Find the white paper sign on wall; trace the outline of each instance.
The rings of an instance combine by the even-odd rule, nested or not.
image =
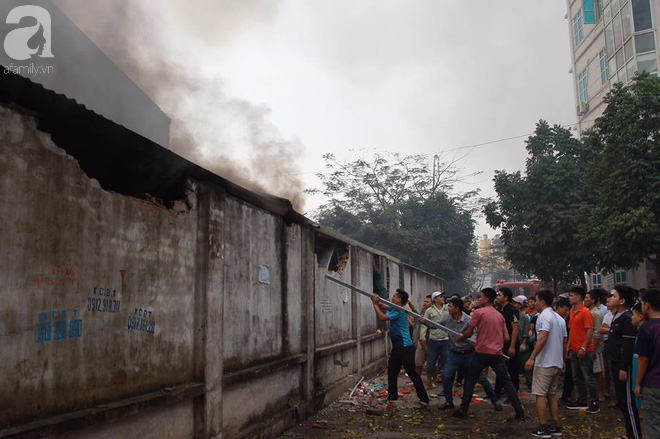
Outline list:
[[[261,265],[259,269],[259,283],[265,284],[268,285],[270,284],[270,271],[268,266],[266,265]]]

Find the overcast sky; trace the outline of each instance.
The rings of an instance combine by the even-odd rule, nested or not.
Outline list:
[[[248,27],[214,51],[214,60],[205,68],[219,71],[225,80],[227,94],[266,105],[272,110],[271,119],[285,137],[298,137],[304,145],[303,169],[305,181],[311,186],[319,186],[312,172],[323,171],[321,155],[330,151],[349,161],[357,156],[349,150],[362,148],[425,154],[531,133],[540,117],[552,123],[571,124],[575,122],[574,102],[565,1],[532,2],[528,0],[482,1],[308,1],[284,1],[271,19],[255,27]],[[477,147],[460,163],[467,172],[483,171],[482,175],[472,180],[484,195],[494,195],[492,176],[495,169],[518,170],[525,168],[524,138]],[[482,219],[477,227],[476,233],[493,233]],[[321,200],[312,198],[306,208],[313,209]]]
[[[481,196],[494,196],[492,180],[495,170],[520,171],[525,165],[524,135],[531,133],[539,119],[568,126],[576,121],[565,1],[493,0],[452,1],[444,0],[173,0],[156,3],[151,0],[96,1],[82,0],[55,0],[129,74],[143,70],[133,77],[173,119],[173,124],[183,123],[193,135],[194,147],[208,154],[203,160],[210,165],[228,162],[225,171],[231,179],[252,172],[247,178],[260,181],[277,193],[277,182],[294,172],[304,183],[291,185],[297,194],[301,187],[321,187],[315,173],[324,171],[322,154],[333,151],[340,160],[355,160],[358,150],[399,152],[405,154],[443,154],[449,160],[457,148],[514,137],[518,138],[459,151],[468,154],[459,164],[467,173],[482,172],[463,190],[481,189]],[[318,196],[308,198],[304,210],[308,214],[325,200]],[[479,217],[476,234],[495,233]],[[173,145],[174,150],[195,160],[189,146]],[[293,150],[288,158],[281,148]],[[283,164],[298,161],[283,171]]]

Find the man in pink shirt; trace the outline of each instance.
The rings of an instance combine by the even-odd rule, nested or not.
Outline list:
[[[458,337],[459,340],[470,338],[476,328],[477,334],[474,357],[467,374],[461,406],[453,415],[460,418],[467,418],[468,409],[471,402],[475,386],[479,376],[486,366],[490,366],[502,384],[505,391],[514,408],[517,420],[524,420],[525,416],[522,406],[508,372],[502,350],[505,344],[509,342],[509,337],[504,318],[493,306],[497,291],[491,288],[484,288],[477,299],[478,309],[474,311],[467,330]]]

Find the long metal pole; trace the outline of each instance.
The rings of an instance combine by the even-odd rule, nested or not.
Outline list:
[[[329,275],[325,275],[326,278],[338,284],[370,298],[372,298],[374,293],[369,293],[348,283],[344,282],[333,277]],[[414,317],[418,319],[423,319],[423,316],[403,307],[395,304],[386,299],[380,298],[380,302],[385,304],[392,308],[396,309]],[[460,333],[437,323],[429,320],[425,319],[424,324],[433,328],[437,329],[441,329],[456,335],[460,335]]]
[[[373,293],[369,293],[348,283],[344,282],[329,275],[325,275],[326,278],[340,285],[350,289],[372,299]],[[418,319],[423,319],[423,316],[393,303],[380,297],[380,301],[397,310],[401,311]],[[431,327],[444,330],[455,335],[461,335],[461,333],[424,318],[424,324]],[[470,337],[467,341],[473,344],[474,340]],[[502,354],[507,360],[511,358],[506,355]]]

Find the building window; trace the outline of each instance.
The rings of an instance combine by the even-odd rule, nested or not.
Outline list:
[[[636,53],[638,54],[648,52],[656,50],[655,49],[654,33],[652,32],[636,35],[635,34],[635,39]]]
[[[600,274],[593,274],[592,277],[592,281],[593,287],[594,289],[598,288],[602,288],[602,275]]]
[[[621,14],[617,14],[614,18],[613,24],[614,26],[614,45],[615,51],[619,49],[623,43],[623,38],[621,20]]]
[[[587,72],[586,68],[578,75],[578,86],[579,100],[581,104],[588,102],[588,93]]]
[[[630,3],[627,3],[622,7],[621,12],[622,27],[623,35],[623,41],[625,41],[629,38],[632,33],[632,21]]]
[[[583,0],[584,18],[584,24],[592,24],[597,21],[596,14],[595,4],[594,0]]]
[[[576,48],[583,39],[583,25],[582,14],[581,10],[574,16],[573,21],[574,44]]]
[[[606,49],[608,57],[612,56],[613,55],[615,51],[614,44],[614,35],[613,24],[611,23],[606,26],[605,31],[606,45]]]
[[[652,20],[651,13],[650,4],[649,0],[634,0],[632,1],[634,28],[636,33],[637,32],[652,28]]]
[[[607,58],[605,50],[604,50],[600,52],[599,60],[600,62],[601,80],[601,84],[605,84],[606,83],[608,79],[607,64]]]
[[[616,272],[615,275],[615,283],[618,285],[626,285],[627,281],[627,272],[623,271],[621,272]]]
[[[637,56],[637,60],[638,66],[639,71],[645,71],[651,73],[657,72],[658,69],[656,56],[655,52],[651,52],[653,53],[648,53]]]

